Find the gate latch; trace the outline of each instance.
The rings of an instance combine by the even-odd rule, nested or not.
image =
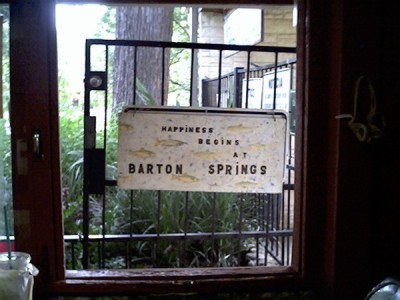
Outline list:
[[[42,149],[42,137],[40,132],[38,131],[34,131],[32,137],[32,144],[33,160],[36,161],[43,161],[44,157]]]

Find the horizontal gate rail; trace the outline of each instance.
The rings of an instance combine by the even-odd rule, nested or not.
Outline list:
[[[220,239],[223,238],[231,238],[246,237],[251,238],[262,237],[291,236],[294,232],[291,230],[275,230],[273,231],[264,232],[260,231],[250,231],[240,232],[236,231],[226,232],[219,232],[211,233],[213,232],[190,233],[177,233],[143,234],[116,234],[96,235],[89,235],[88,241],[124,241],[128,241],[133,239],[138,240],[152,240],[159,239],[174,240],[197,239],[202,239],[202,240],[214,238]],[[82,236],[78,235],[65,235],[64,238],[65,242],[78,242],[82,240]]]
[[[198,50],[213,50],[234,51],[257,52],[287,53],[296,53],[296,48],[292,47],[261,46],[233,45],[226,44],[206,43],[197,43],[175,42],[152,41],[138,40],[115,40],[93,39],[87,39],[86,42],[87,46],[96,45],[119,46],[132,46],[149,47],[172,48],[178,48]]]

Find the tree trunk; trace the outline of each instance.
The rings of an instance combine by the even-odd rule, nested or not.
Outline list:
[[[164,54],[164,86],[162,87],[163,54],[161,48],[138,47],[136,55],[136,77],[139,81],[136,85],[136,103],[134,103],[133,91],[134,87],[134,61],[135,51],[134,47],[116,47],[114,57],[114,105],[123,104],[165,104],[168,91],[169,60],[170,52],[167,48]],[[172,33],[173,7],[121,7],[117,7],[116,16],[116,39],[133,40],[171,41]],[[143,97],[139,96],[147,93],[150,97]],[[164,90],[164,98],[162,102],[162,90]]]

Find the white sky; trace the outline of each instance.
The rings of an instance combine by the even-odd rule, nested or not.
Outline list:
[[[56,7],[56,23],[58,43],[58,49],[59,67],[63,72],[73,90],[77,92],[83,90],[84,69],[85,59],[85,40],[89,38],[95,38],[95,34],[98,30],[98,24],[106,9],[105,6],[92,4],[78,5],[58,4]]]

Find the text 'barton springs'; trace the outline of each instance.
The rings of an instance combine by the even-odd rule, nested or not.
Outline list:
[[[208,174],[213,175],[213,174],[220,175],[253,175],[257,174],[261,175],[265,175],[268,167],[264,165],[260,166],[255,165],[241,164],[237,163],[236,165],[224,164],[210,164],[208,167]],[[167,174],[182,175],[184,174],[183,165],[181,164],[171,165],[173,164],[136,164],[130,163],[128,167],[129,171],[129,174]]]

